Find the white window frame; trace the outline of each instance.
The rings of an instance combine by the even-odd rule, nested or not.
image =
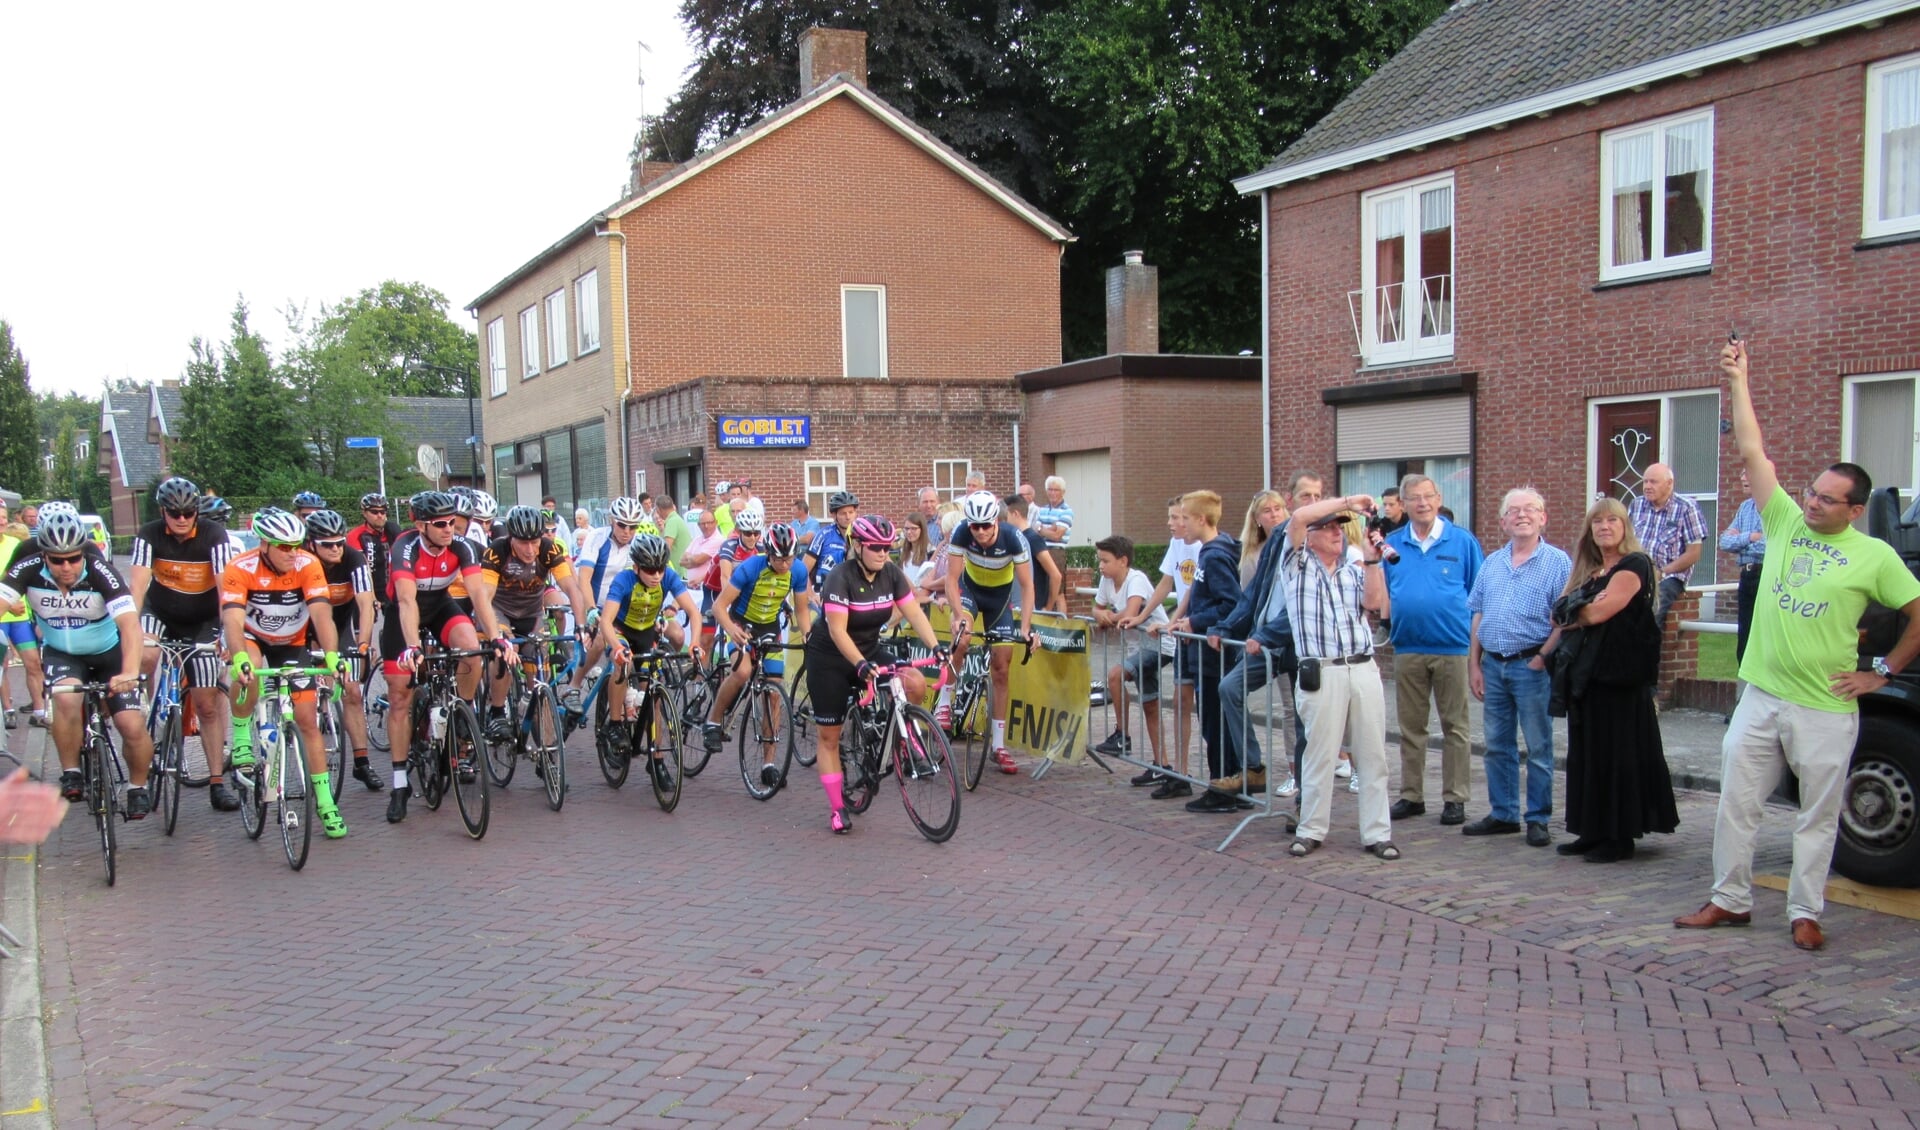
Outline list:
[[[600,349],[600,320],[597,269],[586,272],[574,281],[576,315],[578,323],[578,340],[575,353],[577,357],[583,357]]]
[[[966,482],[973,469],[971,458],[954,458],[933,460],[933,473],[932,484],[942,502],[959,501],[967,494]],[[948,468],[948,481],[954,485],[943,487],[941,474],[942,468]],[[952,476],[955,468],[959,469],[957,477]]]
[[[487,323],[488,362],[491,398],[503,395],[507,392],[504,317],[496,317]]]
[[[519,311],[519,326],[521,342],[522,376],[523,382],[540,374],[539,309],[536,303]]]
[[[547,369],[552,370],[565,364],[568,359],[568,336],[566,310],[566,290],[564,287],[547,295],[544,300],[547,335]]]
[[[1841,412],[1841,461],[1857,462],[1854,432],[1857,412],[1856,391],[1862,385],[1902,381],[1915,385],[1914,449],[1905,482],[1896,483],[1875,481],[1875,486],[1895,486],[1911,498],[1916,488],[1920,488],[1920,371],[1865,374],[1843,378]]]
[[[841,289],[841,303],[843,378],[889,380],[887,289],[885,285],[865,284],[842,284]],[[855,377],[850,371],[847,314],[847,295],[852,292],[872,292],[878,295],[877,311],[878,317],[878,351],[881,371],[875,376]]]
[[[803,462],[803,482],[811,513],[821,516],[823,521],[831,522],[831,513],[826,506],[827,498],[834,493],[845,489],[845,462],[841,460],[811,460]],[[817,469],[822,472],[822,483],[816,487],[813,474]]]
[[[1612,281],[1711,266],[1717,133],[1714,107],[1703,108],[1601,133],[1600,141],[1600,280]],[[1669,257],[1664,252],[1667,217],[1665,207],[1666,147],[1662,140],[1670,127],[1706,122],[1709,136],[1702,223],[1702,250]],[[1612,264],[1615,232],[1613,195],[1614,143],[1643,133],[1655,136],[1652,190],[1655,207],[1651,209],[1650,258],[1643,262],[1616,266]]]
[[[1421,308],[1405,306],[1407,285],[1424,292],[1421,264],[1419,199],[1422,193],[1442,186],[1454,190],[1454,173],[1448,172],[1366,192],[1361,195],[1361,290],[1359,294],[1360,349],[1363,363],[1370,366],[1451,357],[1454,352],[1454,332],[1457,328],[1457,295],[1452,284],[1458,262],[1458,195],[1452,193],[1450,226],[1454,274],[1449,274],[1446,289],[1450,308],[1447,333],[1420,337]],[[1378,305],[1374,300],[1377,266],[1375,249],[1376,205],[1396,196],[1406,198],[1407,279],[1403,281],[1402,317],[1411,329],[1400,341],[1380,342]]]
[[[1865,174],[1863,184],[1863,220],[1862,235],[1867,238],[1920,231],[1920,213],[1889,219],[1880,216],[1880,182],[1882,178],[1884,149],[1882,142],[1884,80],[1888,74],[1920,68],[1920,53],[1880,62],[1868,67],[1865,106]]]

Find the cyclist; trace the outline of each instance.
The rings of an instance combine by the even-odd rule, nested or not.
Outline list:
[[[232,527],[233,507],[223,498],[211,495],[201,500],[199,512],[201,518],[217,523],[225,529],[231,557],[246,552],[249,548]]]
[[[307,548],[319,561],[328,586],[328,599],[341,652],[347,653],[347,669],[344,684],[344,724],[353,754],[352,776],[373,793],[385,788],[381,775],[369,765],[367,728],[362,685],[364,678],[373,623],[374,601],[370,569],[366,557],[348,544],[345,520],[333,510],[321,510],[306,518]]]
[[[903,613],[923,644],[944,660],[948,651],[940,644],[903,571],[890,557],[897,531],[883,515],[857,517],[847,534],[855,551],[828,575],[819,595],[824,614],[813,622],[806,639],[806,674],[816,722],[817,762],[830,810],[830,830],[840,835],[853,829],[845,804],[839,751],[841,731],[853,696],[877,666],[892,663],[894,658],[879,637],[897,609]],[[905,668],[899,672],[907,697],[917,702],[924,697],[925,679],[917,669]]]
[[[858,511],[859,499],[851,492],[843,490],[835,492],[828,497],[827,506],[832,522],[817,533],[806,548],[805,561],[810,573],[812,594],[819,594],[826,578],[846,557],[850,549],[848,535]]]
[[[365,556],[368,562],[376,600],[384,606],[390,605],[391,584],[389,574],[391,545],[402,535],[402,528],[389,518],[389,502],[381,493],[369,492],[359,500],[364,522],[348,531],[348,546]],[[391,617],[391,608],[382,608]]]
[[[955,529],[948,548],[949,557],[964,559],[964,568],[951,568],[961,562],[950,561],[945,586],[953,627],[955,662],[964,661],[974,614],[980,615],[983,631],[1005,630],[1012,626],[1014,589],[1018,585],[1019,637],[1032,642],[1031,615],[1035,600],[1030,552],[1025,537],[1004,519],[999,497],[984,489],[968,495],[961,506],[965,524]],[[1018,768],[1004,744],[1011,654],[1011,641],[994,647],[990,661],[990,677],[998,716],[990,721],[992,760],[1003,773],[1017,774]],[[942,691],[934,714],[941,729],[951,728],[951,688]]]
[[[154,497],[162,516],[140,527],[132,543],[130,589],[145,635],[154,642],[213,643],[219,641],[220,609],[218,580],[235,555],[224,526],[202,518],[200,489],[185,478],[171,477],[158,484]],[[240,804],[224,780],[226,719],[222,717],[224,702],[220,689],[221,661],[215,654],[199,654],[186,664],[187,697],[196,716],[210,774],[209,801],[216,811],[233,811]],[[142,671],[150,678],[157,667],[161,648],[148,647]]]
[[[714,609],[719,599],[724,582],[730,577],[735,566],[759,552],[759,542],[764,530],[764,511],[756,505],[750,505],[737,514],[734,533],[722,542],[703,584],[701,627],[702,644],[711,644],[716,628]]]
[[[558,586],[572,607],[576,624],[585,624],[585,599],[565,550],[558,540],[545,534],[538,510],[518,505],[509,510],[503,523],[505,536],[495,539],[482,553],[478,588],[486,590],[496,617],[503,618],[513,635],[525,636],[537,630],[550,584]],[[501,742],[511,735],[504,705],[511,680],[503,676],[492,679],[491,706],[486,724],[488,738]],[[522,649],[522,661],[530,671],[533,665],[532,644]]]
[[[600,631],[615,664],[608,689],[609,735],[616,745],[625,746],[626,698],[626,674],[633,655],[652,649],[663,620],[668,624],[669,641],[679,646],[672,638],[678,629],[668,618],[668,599],[696,620],[699,614],[694,596],[668,562],[671,547],[657,534],[638,534],[631,541],[628,552],[633,568],[617,575],[601,608]],[[667,771],[663,761],[656,757],[649,768],[664,785],[670,784],[662,777]],[[691,648],[696,659],[701,658],[702,648],[696,644]]]
[[[762,552],[735,566],[713,607],[720,628],[739,650],[732,669],[722,684],[704,728],[703,740],[708,753],[718,752],[723,742],[721,721],[750,676],[752,665],[747,645],[760,637],[780,635],[786,607],[791,597],[795,626],[803,638],[811,618],[806,598],[807,574],[805,564],[795,559],[796,537],[791,528],[781,523],[764,533]],[[762,782],[770,786],[779,784],[779,768],[772,763],[773,749],[767,748],[768,763],[762,769]],[[763,660],[763,671],[776,679],[784,676],[784,659],[777,654]]]
[[[125,580],[97,550],[79,514],[50,508],[43,508],[34,541],[24,544],[0,580],[0,607],[10,612],[28,611],[41,631],[43,672],[48,686],[105,681],[112,687],[107,706],[120,737],[128,768],[127,818],[141,819],[152,811],[152,799],[146,787],[153,746],[144,726],[137,689],[142,653],[138,614]],[[85,786],[78,768],[82,731],[82,704],[78,695],[55,696],[50,729],[62,768],[60,788],[68,801],[82,800]]]
[[[254,514],[251,531],[261,540],[258,548],[234,559],[221,574],[219,588],[222,624],[230,664],[232,713],[231,763],[236,770],[253,766],[251,712],[258,697],[256,669],[261,666],[313,666],[308,649],[316,640],[324,654],[323,667],[338,672],[341,667],[333,616],[324,614],[330,607],[327,581],[320,561],[300,548],[307,538],[306,523],[288,512],[271,506]],[[315,681],[309,676],[291,680],[295,723],[301,734],[321,825],[328,839],[345,837],[348,828],[333,799],[326,753],[318,726]]]
[[[309,490],[304,490],[295,495],[292,500],[293,516],[303,521],[312,514],[328,508],[327,500],[316,492]]]
[[[464,535],[475,544],[477,549],[484,550],[497,535],[492,529],[497,512],[497,501],[484,491],[475,490],[471,492],[472,519]]]
[[[609,505],[609,526],[594,529],[588,534],[575,561],[579,574],[579,584],[589,606],[588,619],[584,622],[590,633],[587,654],[577,667],[562,700],[570,711],[579,712],[587,670],[599,661],[603,650],[602,639],[597,630],[599,611],[615,576],[629,568],[628,547],[637,532],[657,532],[636,499],[619,496]]]

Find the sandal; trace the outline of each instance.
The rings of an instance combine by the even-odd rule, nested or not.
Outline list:
[[[1388,861],[1397,860],[1402,856],[1399,849],[1389,841],[1383,841],[1373,844],[1366,845],[1366,851],[1377,856],[1381,860]]]
[[[1296,838],[1289,848],[1289,854],[1296,858],[1302,858],[1308,856],[1320,846],[1320,841],[1302,838]]]

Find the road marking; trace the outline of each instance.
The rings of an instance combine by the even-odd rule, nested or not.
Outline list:
[[[0,1111],[0,1117],[18,1116],[32,1114],[44,1113],[46,1109],[41,1099],[36,1098],[30,1105],[14,1110]]]

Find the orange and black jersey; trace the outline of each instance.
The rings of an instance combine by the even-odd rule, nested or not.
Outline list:
[[[491,541],[481,555],[482,577],[496,586],[492,603],[501,614],[517,618],[539,615],[549,583],[564,580],[574,573],[567,551],[555,538],[544,537],[533,562],[524,562],[514,555],[511,538],[503,537]]]
[[[319,559],[303,551],[294,551],[292,568],[285,573],[274,570],[264,559],[265,549],[257,549],[237,556],[220,575],[219,594],[221,608],[239,607],[245,609],[245,633],[266,645],[297,645],[306,642],[311,622],[310,604],[327,604],[330,594],[327,580]]]
[[[145,611],[167,622],[182,625],[215,621],[219,614],[218,581],[234,553],[224,526],[204,519],[197,521],[186,539],[177,539],[167,531],[164,518],[143,525],[133,540],[131,565],[151,569],[152,581],[145,596]]]

